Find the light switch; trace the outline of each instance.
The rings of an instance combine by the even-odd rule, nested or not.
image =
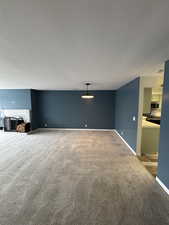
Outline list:
[[[136,121],[136,117],[134,115],[133,117],[133,121]]]

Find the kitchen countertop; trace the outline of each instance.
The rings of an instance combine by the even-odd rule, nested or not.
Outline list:
[[[147,121],[144,119],[142,121],[142,127],[145,128],[160,128],[160,125]]]

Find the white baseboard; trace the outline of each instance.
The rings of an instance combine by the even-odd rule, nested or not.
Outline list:
[[[157,176],[156,179],[156,180],[165,192],[169,195],[169,190],[164,184]]]
[[[47,128],[39,128],[36,130],[46,130],[47,132],[47,130],[51,131],[54,130],[52,131],[57,130],[67,130],[74,131],[72,130],[77,130],[81,131],[79,130],[93,131],[116,131],[113,129],[93,129],[79,128],[49,128],[45,127]]]
[[[136,155],[136,153],[132,148],[124,139],[118,132],[117,130],[114,130],[116,133],[122,140],[124,142],[134,155]]]

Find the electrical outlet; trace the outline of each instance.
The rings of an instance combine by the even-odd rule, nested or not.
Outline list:
[[[121,135],[125,134],[123,133],[125,132],[121,131]]]
[[[87,128],[87,124],[85,124],[86,129]]]
[[[48,126],[46,122],[44,125],[44,127],[47,127]]]

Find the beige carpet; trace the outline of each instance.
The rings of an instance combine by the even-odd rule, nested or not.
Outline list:
[[[169,197],[159,186],[137,158],[131,153],[116,134],[112,132],[76,131],[46,131],[30,135],[12,134],[6,134],[0,133],[0,225],[165,225],[169,224]]]

